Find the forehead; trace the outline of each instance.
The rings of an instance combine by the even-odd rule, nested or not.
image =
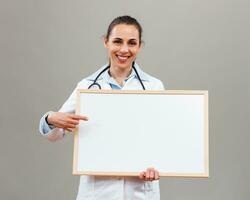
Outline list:
[[[133,25],[121,24],[119,24],[115,26],[114,27],[111,32],[110,37],[113,38],[132,39],[138,39],[139,41],[139,32],[137,28]]]

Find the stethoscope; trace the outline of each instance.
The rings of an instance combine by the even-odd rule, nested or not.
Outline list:
[[[103,69],[96,77],[94,81],[91,85],[89,85],[88,89],[89,89],[93,86],[98,86],[99,89],[101,89],[100,83],[99,85],[97,82],[98,78],[107,70],[110,68],[110,65],[109,65]],[[138,77],[140,83],[143,89],[144,91],[145,89],[145,88],[144,84],[143,84],[141,79],[135,67],[134,66],[134,61],[132,64],[132,68],[133,68],[135,72],[137,77]]]

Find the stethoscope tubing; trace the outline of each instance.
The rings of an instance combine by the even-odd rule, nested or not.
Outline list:
[[[98,83],[97,82],[98,79],[101,75],[102,74],[107,70],[110,68],[110,64],[109,66],[105,67],[96,77],[94,81],[91,85],[89,85],[88,89],[89,89],[94,86],[96,86],[94,85],[98,86],[99,89],[101,89],[101,85]],[[145,89],[145,87],[135,67],[134,68],[134,63],[133,61],[132,67],[134,70],[143,89],[144,91]]]

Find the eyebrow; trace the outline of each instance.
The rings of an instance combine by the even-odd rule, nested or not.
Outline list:
[[[137,41],[137,39],[136,38],[132,38],[128,40],[132,41],[131,40]],[[114,40],[124,40],[121,38],[114,38]]]

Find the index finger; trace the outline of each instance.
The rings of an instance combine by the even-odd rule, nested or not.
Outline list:
[[[74,119],[87,121],[88,119],[88,117],[87,116],[77,115],[72,115],[71,117]]]

